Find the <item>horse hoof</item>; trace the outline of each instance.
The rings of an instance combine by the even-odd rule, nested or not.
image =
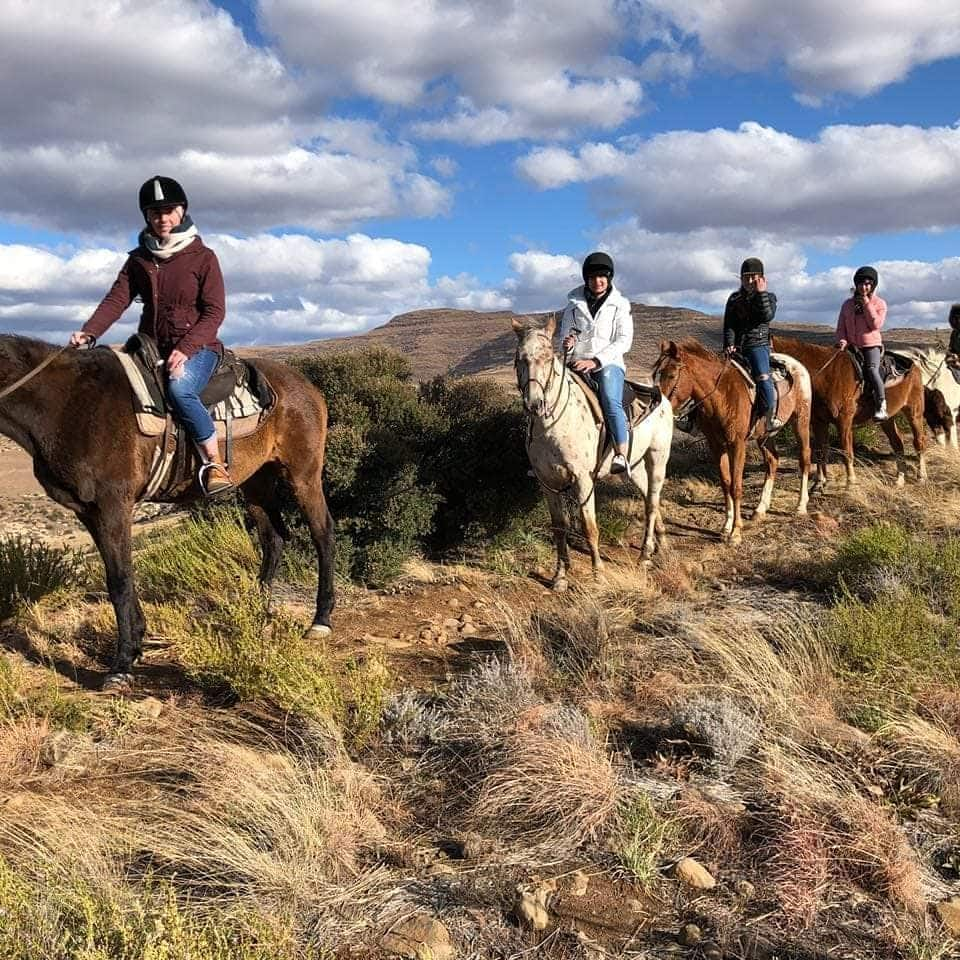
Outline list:
[[[564,578],[557,578],[550,582],[550,589],[558,593],[565,592],[568,588],[568,581]]]
[[[895,481],[895,486],[899,488],[905,486],[906,479],[904,474],[898,474]]]
[[[106,676],[101,686],[101,691],[110,694],[120,694],[128,692],[133,688],[134,678],[131,673],[111,673]]]
[[[310,640],[324,639],[328,637],[332,634],[332,629],[329,625],[323,624],[313,624],[303,633],[303,639]]]

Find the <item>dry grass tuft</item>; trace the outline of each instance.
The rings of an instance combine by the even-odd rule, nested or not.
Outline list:
[[[559,716],[548,710],[538,710],[535,715],[521,717],[521,727],[505,741],[499,758],[483,781],[471,813],[472,828],[514,843],[575,847],[586,841],[597,838],[615,814],[623,796],[623,787],[617,770],[600,743],[590,735],[586,717],[578,723],[569,715]]]

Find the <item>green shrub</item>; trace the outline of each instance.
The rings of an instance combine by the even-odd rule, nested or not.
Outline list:
[[[24,877],[0,856],[0,960],[176,960],[294,960],[298,955],[288,925],[258,917],[255,912],[214,906],[192,913],[177,901],[172,885],[148,883],[141,889],[105,881],[97,884],[75,877]]]
[[[85,559],[79,551],[53,546],[20,535],[13,537],[0,539],[0,620],[10,617],[21,604],[34,602],[56,590],[76,585],[82,580],[85,566]]]
[[[144,599],[156,601],[175,599],[192,600],[207,597],[222,597],[228,592],[253,586],[259,564],[257,552],[245,527],[239,508],[234,506],[209,509],[189,519],[172,530],[162,530],[150,536],[145,545],[138,549],[134,560],[139,590]]]
[[[911,553],[913,541],[909,533],[898,524],[881,521],[853,533],[840,542],[831,572],[848,583],[852,583],[873,572],[878,568],[903,563]]]
[[[646,794],[638,793],[619,812],[613,843],[623,866],[627,868],[639,884],[645,888],[651,887],[659,875],[659,865],[667,847],[676,834],[675,824],[658,812],[650,798]]]

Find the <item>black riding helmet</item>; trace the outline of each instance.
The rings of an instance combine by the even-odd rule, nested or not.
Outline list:
[[[862,266],[857,269],[854,275],[853,281],[855,286],[864,280],[868,280],[872,282],[873,288],[876,289],[878,282],[878,274],[875,268],[871,266]]]
[[[145,217],[148,210],[157,207],[176,205],[181,205],[186,213],[188,205],[188,199],[181,185],[175,180],[171,178],[157,175],[152,177],[141,186],[139,192],[139,206]]]
[[[951,306],[948,318],[948,322],[952,329],[960,329],[960,303],[955,303]]]
[[[584,282],[586,282],[590,276],[601,274],[612,280],[614,273],[614,264],[612,258],[606,253],[597,251],[588,255],[583,262],[582,271]]]

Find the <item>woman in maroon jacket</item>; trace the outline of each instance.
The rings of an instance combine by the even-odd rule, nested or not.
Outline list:
[[[71,335],[70,343],[76,347],[102,336],[138,296],[143,305],[138,331],[155,340],[166,363],[169,380],[168,392],[173,406],[202,451],[205,462],[201,470],[201,482],[208,496],[229,490],[231,482],[220,455],[214,424],[199,396],[218,365],[223,347],[217,335],[225,314],[224,279],[215,253],[203,244],[187,211],[188,199],[181,185],[170,177],[153,176],[139,190],[139,204],[147,225],[140,235],[138,248],[131,251],[113,286],[81,330]]]

